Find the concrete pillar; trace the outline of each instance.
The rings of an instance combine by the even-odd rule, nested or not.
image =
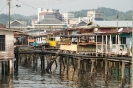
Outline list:
[[[10,59],[10,75],[14,74],[13,73],[13,61],[14,60]]]
[[[107,41],[107,34],[106,37],[106,56],[108,56],[107,53],[108,55],[107,43],[108,39]]]
[[[130,56],[129,54],[130,58],[132,55],[132,51],[131,53],[132,47],[132,34],[130,32]]]
[[[117,37],[117,33],[116,36],[116,44],[115,42],[116,46],[116,55],[118,54],[118,50],[117,47],[118,47],[117,40],[118,42]]]
[[[104,36],[102,34],[102,45],[101,50],[102,56],[103,58],[103,44],[104,40],[103,42],[104,37],[103,39]]]
[[[97,48],[98,50],[97,43],[97,34],[96,37],[96,58],[97,56]]]
[[[120,45],[120,35],[118,35],[118,42],[117,51],[119,55]]]
[[[110,34],[110,57],[112,53],[112,36]]]

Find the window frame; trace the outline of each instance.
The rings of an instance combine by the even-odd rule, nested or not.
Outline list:
[[[0,51],[5,51],[6,49],[6,45],[5,47],[6,43],[6,36],[4,35],[0,35]],[[3,37],[2,38],[2,36],[3,36]],[[4,41],[3,42],[3,40],[4,40]],[[3,44],[2,45],[2,43],[3,43]]]

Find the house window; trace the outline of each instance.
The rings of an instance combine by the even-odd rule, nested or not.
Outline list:
[[[126,37],[121,37],[121,44],[126,44]]]
[[[5,51],[5,35],[0,35],[0,51]]]

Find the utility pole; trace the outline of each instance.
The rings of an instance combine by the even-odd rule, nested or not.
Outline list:
[[[118,17],[119,17],[117,12],[117,32],[118,30]]]
[[[132,20],[132,44],[131,48],[132,52],[132,67],[131,65],[132,71],[131,69],[132,73],[132,77],[131,75],[132,79],[131,77],[132,81],[131,79],[132,85],[131,83],[131,88],[133,88],[133,18]],[[132,13],[132,19],[133,17],[133,12]],[[133,6],[132,9],[133,10]]]
[[[9,11],[8,16],[8,27],[10,30],[10,0],[8,0],[8,7]]]

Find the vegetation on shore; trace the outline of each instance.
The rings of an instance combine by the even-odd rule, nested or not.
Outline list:
[[[78,11],[74,11],[70,13],[74,13],[75,17],[75,18],[82,17],[86,17],[87,16],[87,12],[90,11],[94,11],[95,10],[100,11],[104,13],[103,18],[104,16],[104,20],[116,20],[117,18],[117,13],[119,16],[118,20],[132,20],[132,11],[131,10],[126,12],[119,11],[114,9],[102,7],[96,9],[92,9],[84,10],[85,9]],[[37,15],[26,16],[18,14],[11,14],[11,21],[16,20],[23,21],[27,21],[25,22],[30,23],[32,19],[37,18]],[[0,15],[0,23],[3,24],[7,24],[8,20],[8,15],[3,13],[1,14]]]

